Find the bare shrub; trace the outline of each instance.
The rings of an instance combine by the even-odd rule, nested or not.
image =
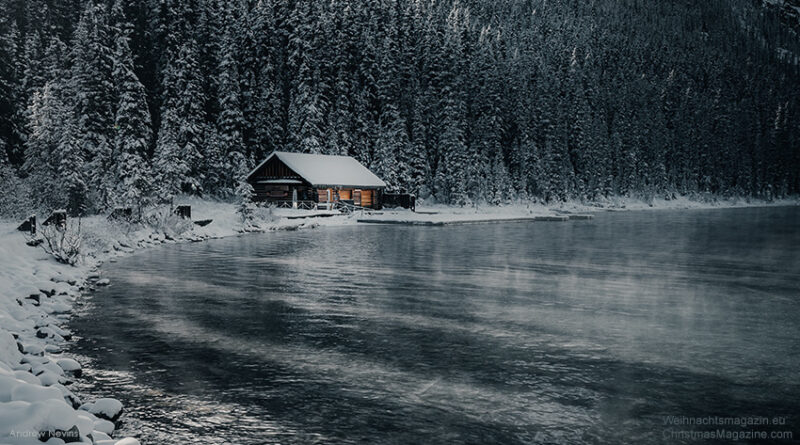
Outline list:
[[[46,252],[54,257],[58,262],[74,266],[79,261],[81,254],[82,241],[81,226],[81,219],[78,217],[77,222],[67,221],[64,225],[56,224],[51,224],[40,227],[39,236],[42,241],[39,245]]]
[[[254,219],[259,221],[268,222],[276,222],[279,218],[274,212],[275,206],[271,204],[269,205],[259,205],[255,206],[253,213]]]

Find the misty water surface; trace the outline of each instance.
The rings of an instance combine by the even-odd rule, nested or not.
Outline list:
[[[247,236],[151,249],[103,267],[112,285],[86,297],[72,327],[81,338],[73,350],[89,368],[87,381],[77,386],[82,394],[119,396],[128,408],[123,434],[139,435],[144,443],[291,444],[318,443],[694,443],[669,437],[670,431],[688,429],[664,424],[668,416],[789,416],[787,425],[766,430],[791,430],[800,438],[800,242],[800,208],[600,213],[593,221],[521,223],[443,227],[353,226]]]

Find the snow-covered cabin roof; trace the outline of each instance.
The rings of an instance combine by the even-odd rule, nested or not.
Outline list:
[[[248,179],[252,176],[272,158],[276,157],[292,170],[315,187],[356,187],[371,188],[386,187],[386,183],[355,159],[349,156],[327,155],[299,153],[294,153],[274,151],[249,174]]]

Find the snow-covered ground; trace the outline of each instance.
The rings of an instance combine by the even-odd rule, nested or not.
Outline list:
[[[193,220],[213,220],[210,224],[202,227],[164,215],[163,222],[146,227],[109,222],[103,215],[81,219],[82,256],[75,266],[61,265],[39,247],[27,246],[25,234],[16,230],[18,222],[0,221],[0,444],[38,444],[45,438],[50,445],[76,441],[96,444],[137,445],[134,438],[110,439],[123,408],[117,400],[105,398],[83,401],[69,390],[69,383],[80,376],[80,365],[62,351],[71,334],[63,328],[80,293],[107,284],[97,269],[101,263],[149,246],[243,234],[244,228],[234,205],[185,197],[179,203],[191,205]],[[597,204],[566,203],[555,207],[538,204],[512,205],[499,207],[483,206],[459,208],[420,205],[417,213],[404,210],[389,210],[371,213],[361,212],[345,216],[328,216],[335,212],[282,209],[257,211],[255,224],[248,227],[248,231],[311,228],[324,225],[356,224],[359,219],[375,218],[398,221],[429,221],[448,222],[509,219],[569,213],[585,213],[606,210],[683,209],[757,206],[766,204],[741,200],[693,201],[685,198],[647,203],[633,199],[618,198]],[[798,205],[798,200],[786,200],[769,205]]]

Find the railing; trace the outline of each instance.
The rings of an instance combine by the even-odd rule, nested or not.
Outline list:
[[[297,201],[296,204],[298,205],[295,207],[299,209],[314,210],[317,208],[317,203],[310,201]],[[273,201],[272,203],[278,208],[294,208],[294,202],[290,201]]]

